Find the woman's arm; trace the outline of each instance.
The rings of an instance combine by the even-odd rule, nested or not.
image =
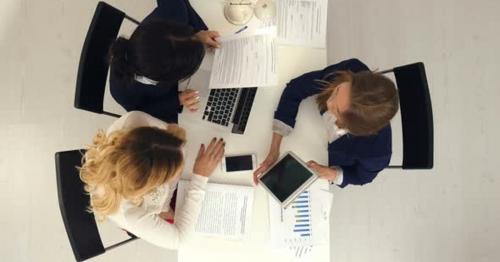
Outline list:
[[[208,29],[204,22],[201,18],[191,6],[188,0],[157,0],[158,7],[153,10],[141,23],[145,23],[157,19],[163,19],[183,24],[187,24],[194,28],[195,33],[199,31]]]
[[[142,206],[134,207],[124,213],[127,220],[128,227],[125,229],[145,240],[161,247],[176,249],[192,235],[200,212],[202,203],[205,195],[205,188],[209,177],[220,162],[224,153],[225,142],[221,139],[213,138],[208,146],[201,145],[193,167],[193,175],[184,200],[183,206],[177,208],[174,224],[170,224],[161,218],[159,214],[155,214],[150,212]]]
[[[338,71],[349,71],[356,72],[368,70],[367,66],[357,59],[353,58],[339,62],[339,63],[331,65],[322,70],[307,73],[290,81],[285,88],[282,94],[277,108],[274,115],[274,119],[279,121],[293,129],[299,106],[302,100],[319,93],[325,88],[323,84],[320,83],[316,80],[321,80],[332,73]]]
[[[176,249],[192,235],[200,212],[205,193],[205,189],[208,178],[203,176],[194,174],[192,177],[191,182],[187,190],[186,197],[182,206],[178,208],[174,224],[170,224],[164,220],[157,214],[148,213],[141,207],[135,207],[128,211],[124,214],[127,220],[128,226],[126,230],[151,243],[164,248],[172,249]]]
[[[188,12],[189,24],[194,28],[195,32],[201,31],[204,30],[208,30],[208,28],[201,17],[198,14],[191,5],[189,1],[190,0],[184,0],[186,3],[187,8]]]
[[[276,162],[279,156],[280,152],[280,147],[283,135],[277,133],[273,133],[272,141],[271,144],[269,152],[266,158],[259,166],[260,167],[256,169],[253,174],[254,183],[258,185],[258,179],[261,174],[268,170],[270,166]]]
[[[343,188],[349,185],[363,185],[372,182],[378,174],[382,170],[389,165],[391,155],[384,156],[373,158],[359,159],[354,165],[350,166],[341,166],[343,173],[343,177],[342,182],[339,187]]]
[[[323,70],[319,71],[315,71],[307,73],[290,81],[286,86],[281,96],[276,110],[274,115],[274,119],[280,121],[290,127],[293,128],[295,124],[295,120],[297,115],[299,106],[302,101],[303,100],[310,96],[317,94],[322,91],[322,86],[316,80],[322,79],[323,75]]]

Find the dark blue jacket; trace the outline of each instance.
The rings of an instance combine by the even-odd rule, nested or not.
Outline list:
[[[374,135],[370,136],[355,136],[347,134],[339,138],[328,145],[328,152],[329,166],[340,166],[343,170],[343,182],[339,187],[344,187],[350,184],[355,185],[362,185],[370,182],[376,177],[378,173],[388,165],[391,157],[392,149],[392,141],[390,124]],[[324,87],[315,80],[323,79],[332,72],[339,71],[348,71],[357,72],[369,70],[367,66],[357,59],[349,59],[333,65],[329,66],[323,70],[310,72],[305,74],[290,81],[284,90],[275,113],[274,118],[283,122],[291,127],[294,127],[299,106],[302,100],[310,96],[317,94],[322,91]]]
[[[144,84],[134,81],[130,83],[125,82],[120,79],[110,69],[110,92],[113,98],[127,111],[131,111],[136,110],[145,112],[155,117],[170,123],[176,123],[178,120],[178,113],[182,111],[178,96],[178,84],[166,83],[160,82],[157,86]],[[140,23],[146,23],[153,20],[160,19],[170,20],[189,25],[197,32],[203,30],[207,30],[207,27],[201,18],[191,6],[188,0],[158,0],[158,7]]]

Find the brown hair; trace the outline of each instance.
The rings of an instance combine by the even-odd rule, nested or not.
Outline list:
[[[388,78],[376,72],[366,71],[355,73],[348,71],[340,71],[329,75],[319,82],[325,84],[325,88],[318,96],[316,100],[320,110],[327,110],[327,101],[333,92],[341,83],[348,82],[351,84],[350,100],[350,106],[345,112],[341,112],[341,120],[343,127],[347,129],[351,134],[358,136],[365,136],[374,134],[387,125],[397,112],[399,105],[398,94],[394,83]]]
[[[80,170],[80,177],[86,185],[85,189],[91,196],[90,208],[101,221],[108,215],[116,212],[122,199],[128,200],[137,205],[141,204],[145,195],[151,192],[157,187],[173,178],[183,166],[183,154],[180,147],[185,143],[185,131],[174,124],[166,130],[153,127],[141,127],[129,130],[120,130],[107,135],[100,131],[95,137],[93,143],[88,149],[82,160],[83,164]]]

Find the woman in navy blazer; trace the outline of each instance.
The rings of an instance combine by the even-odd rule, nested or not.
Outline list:
[[[201,63],[205,53],[205,47],[216,47],[220,46],[214,39],[220,35],[214,31],[207,31],[206,25],[187,0],[157,0],[158,7],[141,22],[129,39],[120,36],[112,46],[110,52],[110,89],[112,97],[127,111],[143,111],[155,117],[170,123],[176,123],[178,119],[178,113],[182,110],[182,106],[186,106],[189,110],[194,111],[198,109],[199,95],[193,90],[189,89],[182,92],[178,92],[178,81],[188,78],[197,70]]]
[[[310,160],[307,164],[323,178],[327,179],[341,187],[349,185],[362,185],[370,182],[376,177],[378,173],[388,165],[391,157],[391,134],[390,121],[398,110],[398,95],[394,83],[383,75],[369,71],[368,67],[357,59],[351,59],[329,66],[323,70],[307,73],[290,81],[284,90],[274,115],[272,143],[267,158],[254,173],[254,181],[274,163],[278,159],[282,137],[288,135],[293,129],[299,106],[302,100],[313,95],[317,95],[316,100],[320,112],[324,121],[328,136],[328,166],[324,166]]]

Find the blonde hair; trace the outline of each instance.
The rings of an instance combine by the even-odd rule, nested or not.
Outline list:
[[[83,157],[80,172],[80,178],[85,184],[85,189],[90,195],[90,211],[94,212],[100,221],[104,220],[107,216],[117,211],[122,200],[128,200],[137,205],[141,204],[144,196],[177,175],[183,165],[183,155],[181,148],[185,141],[185,131],[175,125],[170,125],[168,130],[151,127],[141,127],[129,130],[116,131],[108,135],[101,131],[95,136],[92,144]]]
[[[335,89],[341,84],[347,82],[351,84],[350,100],[350,106],[345,112],[341,112],[341,120],[343,127],[347,129],[352,135],[361,136],[373,135],[388,124],[398,111],[399,101],[397,90],[394,83],[388,78],[376,72],[366,71],[355,73],[348,71],[339,71],[329,75],[324,79],[318,82],[325,84],[325,89],[319,94],[316,100],[320,110],[327,111],[327,101]]]

